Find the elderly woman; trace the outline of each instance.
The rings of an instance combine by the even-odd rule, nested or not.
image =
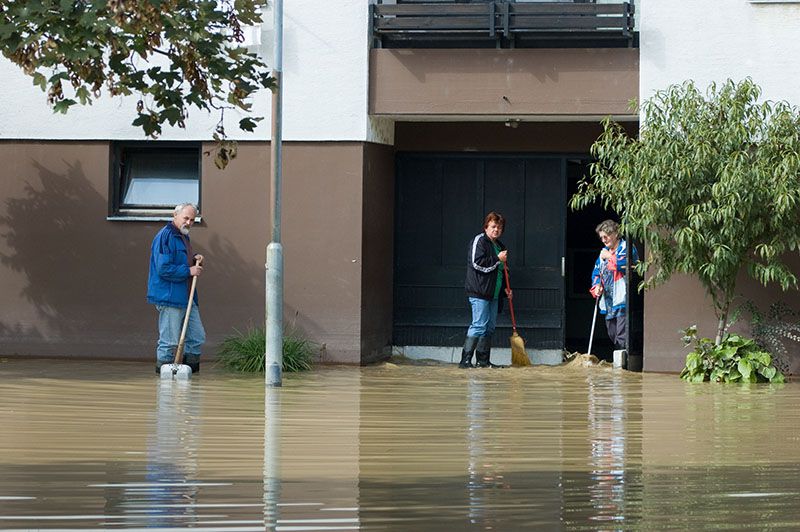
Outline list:
[[[472,322],[468,330],[459,367],[464,368],[473,367],[471,362],[474,352],[476,360],[475,367],[498,367],[490,362],[491,338],[494,331],[502,295],[512,298],[512,293],[505,285],[503,270],[507,257],[506,248],[499,239],[504,229],[505,221],[501,214],[491,211],[485,218],[482,232],[475,236],[469,244],[465,288],[472,311]]]
[[[627,332],[626,293],[625,273],[628,265],[628,247],[626,241],[619,236],[619,224],[612,220],[605,220],[596,227],[596,232],[604,245],[595,264],[592,274],[592,286],[589,292],[596,298],[600,298],[598,303],[601,314],[604,314],[608,334],[616,349],[625,349],[627,342]],[[634,246],[630,251],[631,260],[634,265],[638,262],[638,256]]]

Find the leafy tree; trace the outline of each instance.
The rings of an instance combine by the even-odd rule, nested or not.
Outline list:
[[[750,276],[763,284],[776,283],[784,290],[797,287],[797,278],[785,263],[786,254],[797,251],[800,241],[800,116],[797,109],[785,102],[760,101],[761,89],[748,78],[738,83],[730,80],[720,85],[712,84],[703,95],[691,81],[664,89],[642,104],[640,138],[629,138],[620,125],[604,120],[604,131],[591,149],[596,160],[571,201],[572,208],[580,208],[598,200],[621,215],[626,233],[647,243],[649,257],[639,265],[639,273],[650,272],[642,287],[648,288],[667,281],[674,272],[696,275],[712,300],[719,324],[715,343],[719,344],[728,325],[738,274],[745,266]]]
[[[245,115],[239,122],[241,130],[252,131],[261,118],[252,116],[249,99],[258,89],[274,87],[265,64],[241,45],[244,39],[242,26],[260,23],[259,0],[0,0],[0,52],[17,65],[47,94],[47,100],[56,112],[64,113],[76,103],[89,104],[105,91],[112,96],[136,95],[136,117],[132,123],[153,139],[160,134],[164,123],[183,128],[191,107],[221,113],[214,139],[220,142],[216,163],[223,168],[235,152],[235,146],[225,142],[224,109],[237,109]]]

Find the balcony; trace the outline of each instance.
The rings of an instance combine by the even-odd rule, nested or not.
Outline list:
[[[634,4],[630,2],[607,3],[547,2],[502,0],[474,2],[433,0],[421,1],[415,0],[394,4],[378,0],[370,8],[371,32],[375,48],[571,48],[578,47],[589,48],[638,47],[638,37],[634,24]]]

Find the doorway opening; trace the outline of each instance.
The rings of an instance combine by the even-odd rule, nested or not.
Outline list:
[[[585,353],[588,347],[595,301],[589,292],[592,271],[602,245],[595,231],[596,226],[605,219],[620,221],[619,215],[596,203],[577,211],[567,208],[566,221],[566,259],[567,269],[565,293],[565,349],[571,352]],[[643,298],[636,288],[639,280],[636,275],[632,273],[629,294],[629,353],[641,356],[643,330],[642,321]],[[567,188],[567,202],[577,190],[577,184],[588,172],[591,159],[587,158],[571,158],[566,160]],[[594,335],[592,353],[604,360],[611,361],[613,354],[613,346],[607,334],[603,318],[598,312]],[[633,242],[641,258],[644,251],[641,243]]]

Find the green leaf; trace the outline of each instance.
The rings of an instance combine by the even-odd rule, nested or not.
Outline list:
[[[734,346],[730,346],[718,350],[717,352],[723,360],[728,360],[732,358],[738,352],[738,347]]]
[[[162,122],[166,120],[170,125],[174,125],[180,121],[182,117],[181,110],[174,107],[170,107],[161,112],[160,119]]]
[[[85,87],[81,86],[76,91],[76,96],[80,99],[80,103],[84,105],[88,103],[91,103],[91,99],[89,91]]]
[[[38,72],[34,72],[32,76],[34,85],[39,86],[43,90],[47,90],[47,80],[45,76]]]
[[[748,361],[744,360],[740,360],[738,363],[737,368],[739,372],[742,376],[742,378],[746,380],[750,378],[750,375],[752,371],[752,366]]]
[[[762,376],[771,381],[777,372],[777,369],[773,367],[768,367],[762,368],[758,371],[760,372]]]
[[[69,80],[69,73],[65,71],[61,71],[53,75],[48,79],[48,83],[52,85],[53,84],[59,81],[64,80]]]
[[[77,103],[75,100],[69,99],[65,99],[55,103],[53,106],[53,111],[58,113],[65,114],[71,106]]]
[[[700,366],[702,360],[700,355],[696,353],[691,353],[686,356],[686,368],[691,371],[695,369]]]
[[[252,132],[255,128],[257,126],[257,122],[263,120],[263,117],[256,118],[252,118],[248,117],[249,118],[244,118],[240,120],[239,125],[240,129],[245,131]]]

